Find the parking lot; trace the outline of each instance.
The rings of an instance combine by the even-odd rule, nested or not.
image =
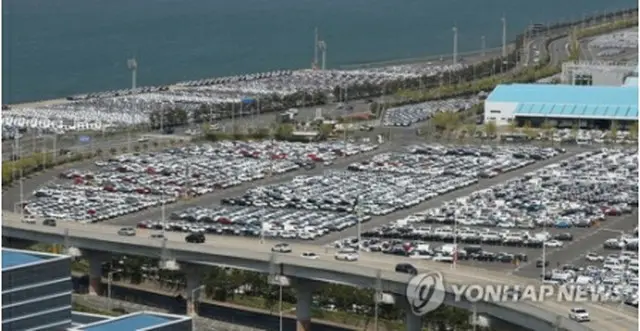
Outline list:
[[[261,231],[263,236],[287,239],[313,240],[322,237],[327,240],[355,225],[358,217],[367,225],[381,221],[383,215],[407,211],[427,200],[432,200],[461,188],[476,184],[480,180],[494,180],[502,172],[513,171],[559,154],[558,150],[529,147],[485,147],[447,148],[436,145],[416,145],[408,147],[405,153],[382,152],[349,165],[347,170],[329,170],[307,175],[300,174],[292,178],[268,185],[248,188],[244,194],[220,196],[220,203],[191,205],[166,214],[170,219],[167,230],[186,231],[197,229],[210,233],[258,236]],[[159,218],[138,218],[151,220],[138,226],[162,228]]]
[[[602,290],[610,295],[621,295],[632,304],[638,298],[628,294],[637,292],[637,180],[637,150],[603,149],[582,153],[560,162],[485,189],[478,190],[466,196],[447,201],[438,206],[421,210],[396,219],[391,222],[363,232],[363,241],[360,247],[369,251],[406,257],[452,263],[456,249],[458,262],[537,278],[541,273],[542,246],[546,244],[547,277],[567,277],[573,282],[581,276],[590,277],[592,284],[603,284]],[[356,238],[352,236],[332,243],[339,247],[358,247]],[[625,257],[619,257],[621,250],[626,250]]]
[[[455,98],[443,100],[424,102],[423,103],[408,105],[387,109],[384,113],[382,121],[382,126],[403,127],[408,127],[414,124],[425,121],[429,119],[438,112],[456,112],[468,109],[474,105],[480,102],[480,100],[476,98]]]
[[[378,145],[370,144],[331,143],[311,144],[272,142],[221,142],[215,144],[172,149],[159,153],[123,155],[107,161],[97,161],[94,169],[68,169],[59,174],[60,179],[34,190],[34,199],[27,203],[25,210],[38,217],[82,221],[102,221],[157,206],[174,202],[183,197],[194,197],[236,186],[249,182],[275,176],[300,169],[313,169],[318,164],[329,164],[341,158],[375,150]]]

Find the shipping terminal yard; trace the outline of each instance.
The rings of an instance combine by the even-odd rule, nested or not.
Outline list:
[[[554,28],[532,25],[521,40],[462,56],[457,53],[457,27],[453,29],[453,55],[410,64],[389,64],[351,69],[326,69],[327,45],[316,29],[313,69],[284,70],[181,82],[169,86],[137,87],[137,59],[126,62],[132,76],[132,88],[71,96],[61,99],[3,106],[3,279],[3,294],[32,291],[25,297],[10,296],[3,304],[3,328],[10,330],[133,330],[144,329],[199,330],[446,330],[629,330],[638,328],[638,28],[618,24],[638,17],[636,9]],[[421,314],[410,306],[423,299],[408,291],[416,274],[436,273],[445,280],[444,291],[452,284],[513,286],[508,303],[442,300],[452,309],[441,323],[435,313]],[[521,299],[526,285],[589,293],[607,302],[532,302]],[[260,309],[228,305],[219,297],[220,290],[232,297],[255,293],[263,277],[270,302]],[[112,313],[115,304],[125,314],[115,317],[95,312],[72,312],[70,291],[74,289],[74,310],[80,301]],[[548,66],[562,69],[528,83],[514,78]],[[496,76],[501,80],[490,87],[459,94],[449,92]],[[330,320],[337,312],[371,318],[373,325]],[[71,266],[84,265],[82,285],[71,285]],[[229,318],[213,312],[224,307],[230,317],[248,313],[251,318]],[[24,298],[46,304],[26,310]],[[48,252],[30,251],[46,243]],[[452,316],[469,316],[455,325]],[[615,27],[600,31],[602,23]]]

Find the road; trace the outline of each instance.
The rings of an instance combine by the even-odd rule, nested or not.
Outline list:
[[[354,262],[338,262],[333,259],[334,250],[330,248],[300,243],[292,244],[293,254],[277,254],[269,258],[268,253],[275,242],[266,240],[262,243],[235,237],[210,237],[205,244],[192,244],[184,243],[184,234],[168,232],[166,247],[184,252],[193,252],[220,255],[238,256],[246,259],[273,259],[274,263],[281,263],[293,265],[309,265],[316,269],[358,275],[375,275],[378,269],[384,275],[392,275],[396,264],[410,259],[365,252],[361,253],[359,260]],[[124,237],[116,235],[119,225],[95,224],[87,225],[71,222],[61,222],[57,228],[26,224],[19,221],[19,215],[9,212],[3,212],[3,226],[10,226],[14,228],[31,229],[49,233],[68,234],[69,245],[74,245],[73,238],[80,238],[114,243],[122,243],[158,247],[158,258],[161,253],[161,240],[149,238],[152,231],[140,230],[136,237]],[[411,261],[422,272],[440,272],[446,283],[487,285],[496,284],[515,286],[536,285],[536,280],[489,270],[460,265],[453,269],[450,265],[429,261]],[[607,330],[634,330],[638,329],[637,311],[624,307],[618,309],[598,303],[585,302],[579,304],[589,311],[592,321],[584,324],[594,331]],[[543,310],[557,316],[567,316],[569,309],[575,305],[569,302],[560,302],[550,298],[540,302],[522,302],[510,304],[532,312]],[[319,256],[319,260],[309,260],[297,256],[303,252],[314,252]],[[182,260],[177,255],[176,260]],[[215,261],[212,255],[211,261]]]

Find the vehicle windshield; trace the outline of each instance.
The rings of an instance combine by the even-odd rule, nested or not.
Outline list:
[[[586,313],[586,310],[582,309],[575,309],[575,311],[574,309],[575,313],[580,313],[578,314]]]

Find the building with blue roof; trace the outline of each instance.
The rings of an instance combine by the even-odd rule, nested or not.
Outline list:
[[[609,127],[614,120],[623,127],[638,120],[638,89],[631,87],[558,85],[546,84],[510,84],[506,85],[498,85],[489,95],[485,101],[484,122],[494,122],[499,125],[506,125],[515,121],[520,125],[526,122],[530,122],[535,126],[547,121],[556,126],[571,126],[577,123],[581,128]]]
[[[638,88],[638,77],[636,77],[630,76],[625,79],[623,86],[626,87],[633,87]]]
[[[66,330],[71,324],[72,295],[71,260],[69,256],[2,248],[2,329],[9,330]]]
[[[154,312],[140,312],[136,313],[110,318],[71,328],[67,331],[144,331],[162,331],[166,330],[177,331],[191,331],[193,325],[192,318],[185,316],[165,314]]]

